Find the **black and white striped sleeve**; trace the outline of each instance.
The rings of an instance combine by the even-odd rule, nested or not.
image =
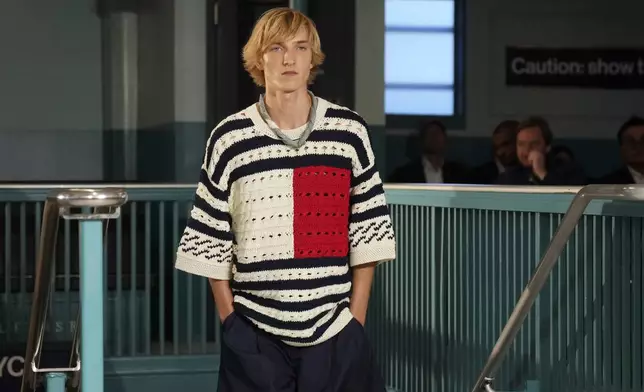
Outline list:
[[[232,273],[233,245],[233,236],[231,228],[231,217],[229,207],[229,190],[227,184],[222,184],[221,178],[214,178],[215,169],[220,163],[218,159],[219,154],[215,145],[220,135],[220,129],[215,128],[208,141],[200,173],[200,177],[196,192],[193,206],[186,226],[181,237],[177,252],[175,267],[186,272],[214,279],[230,280]]]
[[[350,265],[354,266],[368,263],[389,261],[395,259],[396,247],[394,231],[381,179],[376,167],[374,154],[370,142],[366,126],[361,126],[357,143],[354,147],[356,153],[353,162],[351,185],[349,232],[350,246]]]

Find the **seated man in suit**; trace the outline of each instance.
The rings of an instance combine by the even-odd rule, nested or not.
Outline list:
[[[397,183],[468,183],[468,178],[467,169],[462,165],[456,162],[446,160],[445,156],[447,148],[447,140],[446,127],[440,122],[436,120],[431,120],[420,125],[419,132],[421,153],[421,157],[407,164],[396,169],[389,178],[387,182]]]
[[[540,117],[531,117],[519,124],[516,143],[517,157],[519,162],[518,166],[507,171],[499,177],[498,183],[506,185],[554,185],[558,186],[571,185],[583,185],[587,182],[582,170],[575,163],[562,162],[555,159],[551,152],[551,146],[553,135],[550,127],[546,120]]]
[[[644,118],[636,117],[632,117],[621,126],[618,132],[617,137],[620,148],[620,155],[625,165],[599,179],[596,183],[605,184],[644,184]]]
[[[506,120],[497,125],[493,132],[492,139],[492,151],[493,159],[475,168],[472,173],[472,180],[477,184],[493,184],[497,182],[498,177],[508,169],[516,165],[516,130],[519,123],[513,120]]]

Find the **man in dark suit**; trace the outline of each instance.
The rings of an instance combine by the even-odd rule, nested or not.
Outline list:
[[[396,169],[389,178],[387,182],[396,183],[467,183],[469,178],[467,170],[464,166],[456,162],[450,161],[445,159],[447,147],[447,140],[446,127],[440,121],[432,120],[421,124],[419,129],[419,133],[421,153],[421,157],[412,161],[407,164]]]
[[[519,165],[503,173],[499,178],[498,183],[506,185],[582,185],[586,184],[586,178],[580,167],[575,163],[557,161],[551,152],[551,147],[553,136],[551,129],[546,120],[540,117],[530,117],[518,125],[517,130],[516,148]]]
[[[617,137],[620,148],[620,155],[625,165],[599,179],[596,183],[605,184],[644,184],[644,118],[636,117],[632,117],[621,126],[618,132]]]
[[[472,173],[472,179],[474,183],[481,184],[493,184],[497,182],[498,176],[517,164],[516,151],[516,136],[518,121],[510,120],[506,120],[497,125],[493,132],[492,139],[492,151],[493,159],[475,168]]]

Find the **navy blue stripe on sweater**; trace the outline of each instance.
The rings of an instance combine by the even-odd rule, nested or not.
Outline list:
[[[312,327],[322,318],[327,315],[327,312],[322,312],[312,318],[301,321],[284,321],[273,318],[255,310],[239,302],[234,303],[235,310],[246,316],[256,320],[257,322],[268,325],[272,327],[292,331],[300,331],[308,329]]]
[[[227,147],[221,154],[213,171],[213,179],[220,179],[229,162],[239,155],[257,149],[267,147],[284,148],[284,144],[279,141],[264,135],[260,135],[234,143]]]
[[[228,162],[241,154],[251,151],[260,149],[273,147],[282,149],[287,148],[281,141],[273,139],[264,135],[260,135],[255,137],[234,143],[224,150],[218,158],[218,162],[213,171],[213,179],[218,180],[223,173]],[[328,152],[321,147],[313,145],[302,147],[305,153],[310,151],[310,155],[305,155],[297,157],[289,157],[275,158],[256,156],[251,156],[252,162],[259,162],[269,159],[288,159],[293,163],[285,164],[277,169],[292,169],[297,167],[308,166],[306,159],[310,159],[320,161],[319,157],[325,157],[321,162],[326,163],[327,166],[331,166],[334,159],[342,158],[342,154],[337,154],[342,152],[343,147],[331,146]],[[312,132],[308,140],[318,142],[334,142],[345,143],[356,151],[361,165],[365,167],[370,163],[366,152],[359,137],[351,132],[334,130],[330,131],[317,130]],[[299,162],[297,159],[305,160]]]
[[[376,166],[372,165],[371,167],[364,172],[358,176],[356,176],[352,175],[351,184],[352,188],[353,187],[359,186],[372,178],[377,172]]]
[[[249,292],[233,291],[234,296],[242,297],[254,303],[263,307],[282,310],[290,312],[298,312],[307,311],[326,304],[339,302],[348,297],[350,293],[346,292],[337,294],[332,294],[322,297],[308,300],[292,301],[284,301],[260,297]]]
[[[333,322],[334,322],[343,310],[349,307],[348,301],[338,304],[330,319],[318,327],[310,337],[302,338],[296,338],[289,336],[281,336],[284,341],[300,344],[307,344],[312,343],[319,339]],[[274,327],[287,330],[293,330],[297,331],[305,328],[298,329],[294,324],[296,323],[288,323],[280,322],[272,318],[268,318],[261,314],[238,303],[234,303],[235,309],[241,311],[239,312],[261,323]]]
[[[209,176],[205,169],[202,168],[200,171],[200,182],[206,189],[214,198],[220,200],[226,204],[229,196],[229,192],[221,190],[214,185],[212,180]]]
[[[290,280],[275,280],[249,281],[241,282],[234,280],[230,283],[231,289],[240,291],[255,290],[313,290],[326,287],[326,286],[344,284],[351,281],[351,277],[349,273],[341,275],[331,276],[314,279]]]
[[[342,169],[351,170],[351,160],[342,156],[334,155],[303,155],[305,156],[258,159],[245,165],[239,167],[233,170],[230,175],[229,184],[243,177],[257,173],[273,170],[290,169],[312,166],[327,166]]]
[[[208,147],[206,151],[206,155],[205,160],[208,164],[212,161],[213,157],[213,153],[215,144],[223,137],[227,134],[231,132],[246,128],[251,128],[254,124],[252,120],[247,118],[242,119],[236,119],[227,121],[221,124],[216,128],[212,131]]]
[[[382,205],[367,210],[356,213],[351,214],[350,219],[350,223],[357,223],[384,216],[389,216],[389,210],[386,205]]]
[[[357,194],[359,195],[354,195],[350,197],[350,204],[353,205],[359,203],[365,202],[380,195],[382,192],[382,188],[378,186],[372,186],[369,190],[363,193]]]
[[[359,136],[354,133],[342,130],[330,129],[326,129],[322,130],[317,130],[311,133],[307,141],[320,142],[331,142],[344,143],[353,148],[357,155],[361,166],[366,168],[369,164],[369,159],[362,141]]]
[[[231,216],[227,213],[212,207],[208,202],[198,195],[195,194],[194,207],[199,209],[205,212],[210,217],[220,221],[226,222],[230,224],[231,222]]]
[[[340,108],[328,108],[325,114],[325,118],[329,118],[330,122],[332,119],[330,118],[337,118],[350,120],[355,121],[359,123],[366,129],[368,129],[368,126],[366,122],[361,116],[354,112],[348,109]]]
[[[201,222],[193,218],[189,218],[187,223],[187,227],[211,237],[215,238],[222,241],[233,241],[233,235],[231,231],[225,231],[219,230],[204,224]]]
[[[248,273],[272,270],[311,268],[329,267],[338,266],[344,266],[348,265],[348,257],[329,257],[327,258],[310,258],[294,259],[272,260],[250,263],[235,263],[236,270],[241,273]]]

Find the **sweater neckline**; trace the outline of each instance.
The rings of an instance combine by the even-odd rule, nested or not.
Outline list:
[[[248,108],[248,118],[252,120],[254,128],[261,134],[270,137],[270,138],[284,142],[269,126],[264,120],[261,115],[258,108],[258,103],[255,103]],[[311,133],[315,132],[319,125],[324,119],[329,103],[324,99],[319,97],[315,97],[317,101],[317,106],[315,111]],[[298,147],[290,146],[296,149],[306,144],[306,140],[303,144]]]

